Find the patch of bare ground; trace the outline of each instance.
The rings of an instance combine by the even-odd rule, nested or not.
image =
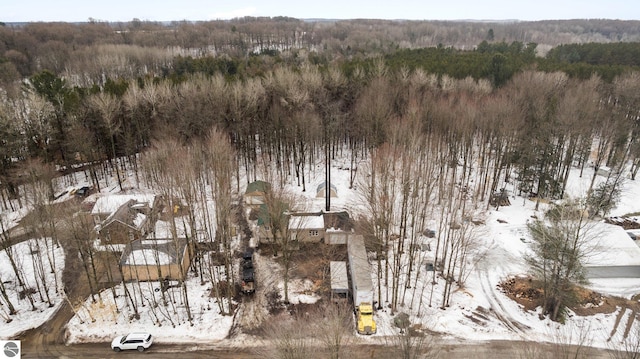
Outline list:
[[[250,298],[245,298],[243,307],[250,308],[255,303],[259,303],[272,318],[278,317],[283,318],[304,318],[310,313],[315,312],[329,301],[330,295],[330,283],[329,262],[333,260],[347,260],[346,245],[327,245],[315,243],[300,243],[299,248],[291,253],[289,279],[290,283],[297,280],[311,281],[312,285],[308,292],[320,296],[320,300],[314,303],[286,303],[278,291],[274,289],[275,282],[281,276],[282,256],[273,256],[273,247],[269,245],[262,245],[258,248],[261,261],[257,268],[257,276],[264,275],[269,272],[268,278],[259,278],[257,292]],[[259,336],[264,335],[269,329],[268,321],[263,321],[252,329],[243,324],[243,332]]]
[[[291,262],[296,264],[292,269],[292,278],[296,278],[306,280],[311,280],[313,283],[314,293],[319,295],[324,299],[328,299],[330,295],[330,275],[329,271],[330,265],[330,261],[346,261],[346,245],[319,245],[315,243],[301,244],[300,249],[293,254]]]
[[[577,299],[577,303],[569,308],[576,314],[582,316],[589,316],[597,314],[607,314],[615,312],[619,308],[625,308],[634,311],[640,310],[640,303],[636,297],[628,299],[612,296],[606,296],[583,287],[577,286],[573,289]],[[541,283],[531,277],[511,277],[499,284],[500,289],[510,298],[518,303],[527,311],[532,311],[542,305],[543,295],[544,294]]]

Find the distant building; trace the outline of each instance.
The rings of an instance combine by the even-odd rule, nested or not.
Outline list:
[[[292,240],[300,242],[324,242],[328,244],[347,244],[349,237],[355,235],[353,223],[348,213],[344,212],[313,212],[283,213],[281,220],[288,222],[288,230]],[[257,235],[261,243],[268,243],[273,241],[268,213],[265,204],[261,209],[260,213],[257,219]]]
[[[244,202],[246,206],[253,208],[258,208],[262,205],[266,203],[266,195],[271,189],[270,183],[263,181],[258,180],[250,183],[248,185],[244,195]]]
[[[317,191],[316,197],[319,198],[325,198],[326,194],[326,182],[322,182],[317,188],[316,193]],[[332,183],[330,186],[330,197],[334,198],[337,197],[337,189]]]
[[[322,212],[310,213],[290,213],[284,212],[280,221],[286,221],[291,242],[320,242],[324,239],[325,232],[324,217]],[[268,243],[273,242],[274,238],[271,229],[271,221],[264,205],[257,221],[258,226],[257,228],[259,241],[262,243]],[[282,228],[283,232],[286,229]]]
[[[347,244],[349,237],[355,235],[352,220],[347,212],[330,212],[324,213],[325,231],[324,242],[327,244]]]
[[[611,168],[606,166],[599,166],[596,173],[597,173],[597,175],[605,177],[609,177],[611,173]]]
[[[258,238],[260,243],[269,242],[273,242],[272,223],[271,214],[269,213],[269,209],[266,204],[262,204],[257,211],[257,232]],[[278,223],[284,223],[288,221],[287,216],[288,210],[288,206],[284,203],[279,201],[279,207],[280,217],[277,219]]]

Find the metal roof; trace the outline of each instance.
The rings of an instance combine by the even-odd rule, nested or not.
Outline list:
[[[349,238],[347,243],[349,260],[351,269],[352,278],[351,279],[358,290],[372,290],[373,287],[371,277],[371,269],[368,261],[366,249],[364,243],[364,237],[361,235],[354,235]]]
[[[331,290],[334,292],[349,292],[348,282],[346,261],[331,261],[330,264]]]

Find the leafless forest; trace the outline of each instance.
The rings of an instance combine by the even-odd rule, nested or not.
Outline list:
[[[638,147],[636,141],[638,102],[636,65],[611,57],[594,64],[587,60],[571,62],[568,68],[542,61],[541,47],[572,43],[632,44],[640,35],[640,22],[596,20],[485,23],[472,22],[304,21],[287,18],[248,18],[229,21],[161,24],[137,21],[117,24],[94,21],[86,24],[42,23],[0,26],[0,59],[2,142],[2,206],[10,206],[6,199],[16,196],[16,184],[24,181],[24,164],[35,159],[63,170],[89,163],[97,186],[97,171],[117,171],[119,166],[136,166],[136,154],[150,147],[154,139],[174,136],[181,144],[190,144],[214,128],[226,132],[239,160],[249,169],[259,155],[272,157],[284,173],[300,173],[325,145],[337,151],[348,146],[355,156],[367,156],[373,151],[410,146],[412,137],[423,152],[434,151],[429,162],[455,163],[463,161],[468,169],[479,170],[482,180],[470,194],[482,202],[498,189],[501,176],[516,175],[521,189],[547,197],[562,196],[567,169],[575,162],[585,166],[594,137],[603,150],[595,165],[621,166],[627,161],[637,162]],[[617,68],[604,76],[592,67],[600,65]],[[442,60],[453,65],[433,66]]]
[[[453,287],[464,283],[469,268],[463,268],[472,228],[454,232],[449,225],[471,216],[475,210],[497,204],[505,182],[515,183],[519,191],[545,200],[563,197],[571,167],[608,166],[613,174],[605,184],[593,189],[592,214],[606,214],[622,177],[635,178],[640,166],[639,120],[640,74],[638,66],[611,55],[594,63],[580,58],[563,62],[545,57],[561,44],[585,44],[606,53],[607,46],[635,46],[640,37],[640,21],[592,20],[484,23],[358,20],[348,21],[303,21],[287,18],[249,18],[226,21],[164,24],[136,21],[118,24],[95,21],[83,24],[45,23],[0,25],[0,203],[6,211],[29,205],[42,210],[33,228],[56,239],[57,227],[44,205],[57,191],[50,180],[59,173],[82,169],[99,190],[100,180],[113,175],[122,189],[122,173],[134,171],[140,182],[170,198],[185,198],[193,211],[206,208],[205,187],[213,183],[211,195],[217,203],[230,204],[240,188],[239,178],[257,179],[265,162],[278,171],[279,178],[294,177],[305,187],[305,174],[318,159],[348,152],[353,167],[366,157],[371,167],[354,172],[351,186],[360,184],[369,209],[368,234],[377,239],[378,251],[394,251],[396,262],[379,265],[378,279],[393,289],[384,295],[394,308],[403,301],[414,270],[402,277],[393,276],[414,252],[415,242],[430,212],[440,210],[443,252],[436,255],[449,288],[434,304],[446,307]],[[215,214],[187,215],[194,228],[208,228],[210,238],[228,238],[232,216],[229,205],[221,205]],[[89,231],[88,223],[68,223],[79,239]],[[220,288],[220,297],[231,297],[229,288]],[[96,269],[85,267],[87,277],[94,278]],[[79,247],[80,255],[93,256],[89,249]],[[223,261],[230,272],[231,253]],[[203,275],[216,276],[204,268]]]

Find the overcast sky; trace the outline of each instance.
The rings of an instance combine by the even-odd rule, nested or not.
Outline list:
[[[219,0],[50,0],[0,0],[0,22],[46,21],[58,21],[71,22],[86,21],[90,18],[105,21],[129,21],[135,18],[152,21],[228,19],[245,16],[286,16],[298,18],[350,19],[359,18],[427,20],[457,20],[464,19],[487,20],[508,20],[583,19],[605,18],[609,19],[640,20],[640,1],[636,0],[389,0],[385,1],[371,0],[275,0],[269,1]]]

